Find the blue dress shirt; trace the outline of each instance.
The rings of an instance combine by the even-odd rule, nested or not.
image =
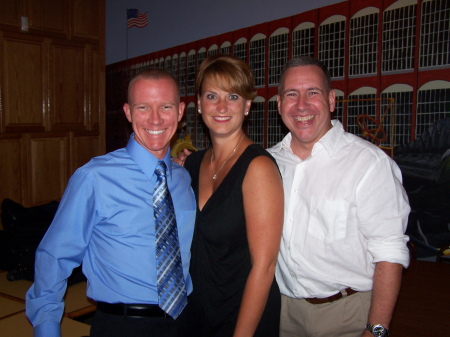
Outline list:
[[[132,134],[126,147],[93,159],[75,172],[70,179],[54,219],[36,252],[35,282],[28,291],[26,297],[26,310],[27,316],[35,328],[35,336],[51,337],[60,335],[60,322],[64,308],[63,298],[67,285],[67,279],[74,268],[83,263],[83,271],[88,280],[87,296],[93,300],[111,303],[135,303],[158,304],[156,273],[155,238],[154,218],[152,202],[156,177],[154,173],[158,159],[136,142]],[[167,166],[167,178],[175,209],[183,268],[188,294],[192,292],[192,283],[189,275],[190,249],[194,228],[196,205],[195,197],[190,186],[191,180],[186,170],[172,161],[169,150],[164,160]]]

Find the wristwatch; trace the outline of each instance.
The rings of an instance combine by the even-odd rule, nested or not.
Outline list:
[[[368,323],[365,328],[367,330],[377,337],[388,337],[389,335],[389,330],[381,325],[382,324],[377,324],[371,325],[373,324]]]

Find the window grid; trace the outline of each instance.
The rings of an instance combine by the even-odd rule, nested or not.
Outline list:
[[[208,54],[208,57],[211,56],[218,54],[218,49],[216,48],[212,48],[214,49],[210,49],[207,54]]]
[[[341,20],[341,21],[329,24],[324,24],[319,27],[319,58],[328,68],[332,78],[344,78],[345,45],[345,28],[346,24],[345,20]]]
[[[183,56],[181,57],[180,57],[178,81],[179,84],[180,96],[185,96],[186,94],[186,58],[187,57]]]
[[[450,1],[446,0],[436,0],[432,1],[422,1],[421,21],[421,25],[420,29],[421,39],[419,63],[420,68],[439,66],[447,65],[450,64]]]
[[[383,30],[382,53],[382,71],[385,72],[401,70],[411,70],[414,66],[414,62],[416,30],[416,6],[412,5],[383,12]]]
[[[243,43],[235,44],[233,47],[233,55],[238,58],[245,62],[246,62],[246,53],[247,43],[245,42]]]
[[[195,94],[195,54],[190,54],[189,56],[188,54],[187,65],[187,87],[188,85],[187,91],[187,95],[191,96]]]
[[[314,27],[311,28],[303,29],[292,32],[292,56],[294,57],[305,56],[309,56],[314,57],[314,45],[315,47],[314,38]]]
[[[255,40],[250,42],[250,67],[254,74],[255,78],[255,86],[264,86],[265,82],[264,77],[265,79],[265,46],[266,38]]]
[[[271,147],[275,145],[282,140],[287,133],[284,125],[278,112],[277,102],[276,100],[272,100],[268,102],[267,128],[266,134],[267,136],[267,148]]]
[[[269,85],[279,84],[279,76],[283,67],[287,61],[288,55],[288,33],[272,36],[271,36],[269,40]]]
[[[393,147],[407,143],[410,141],[412,106],[412,92],[410,91],[403,92],[383,93],[382,92],[381,97],[382,98],[380,107],[382,115],[383,114],[389,102],[385,98],[394,98],[394,104],[389,109],[388,114],[383,125],[387,134],[391,135],[391,117],[394,113],[394,143],[390,145],[390,138],[388,145]]]
[[[172,66],[171,63],[171,59],[169,58],[167,58],[164,63],[164,70],[169,73],[171,73]]]
[[[349,56],[349,75],[352,76],[359,75],[376,74],[377,70],[378,32],[378,13],[374,13],[368,15],[352,18],[350,22],[350,37],[349,41],[350,45]]]
[[[230,46],[225,46],[227,47],[221,47],[220,49],[220,53],[223,54],[229,55],[230,53]]]
[[[364,95],[350,95],[347,107],[347,131],[355,135],[362,137],[362,132],[356,121],[356,117],[361,114],[364,114],[376,119],[376,100],[373,99],[377,98],[375,94],[368,94]]]
[[[171,72],[174,78],[177,79],[178,79],[178,57],[175,57],[175,55],[172,59],[172,67]]]
[[[343,103],[344,97],[342,96],[336,96],[335,108],[333,114],[333,119],[338,119],[343,125],[344,123],[344,101]]]
[[[248,120],[248,136],[257,144],[264,147],[264,102],[253,102],[251,108]]]
[[[195,134],[195,106],[193,105],[189,105],[186,110],[186,134],[190,136],[194,146],[195,146],[195,141],[197,138]]]
[[[196,133],[195,145],[194,146],[199,150],[201,150],[205,148],[205,128],[201,115],[197,113],[193,112],[196,121],[195,125]]]
[[[202,62],[206,57],[206,51],[201,51],[203,52],[198,52],[197,57],[197,68],[195,69],[199,69],[200,65]]]
[[[416,122],[416,137],[420,136],[427,128],[437,120],[450,117],[450,88],[443,88],[441,89],[419,90],[418,93],[418,98]]]

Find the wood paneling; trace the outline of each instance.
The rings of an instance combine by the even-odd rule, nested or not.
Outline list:
[[[51,118],[52,130],[84,130],[86,119],[86,101],[85,92],[86,88],[85,69],[85,53],[83,48],[76,46],[56,44],[52,46],[52,58],[51,62],[52,68],[52,81],[51,85],[53,89],[51,100],[52,104]]]
[[[68,32],[69,14],[69,0],[61,0],[57,1],[53,0],[27,0],[29,21],[29,25],[30,29],[37,29],[46,31],[47,33],[54,32],[64,34]]]
[[[74,155],[72,171],[74,171],[79,167],[85,164],[92,158],[96,156],[100,153],[98,137],[90,136],[84,137],[75,137],[74,140],[74,152],[73,150]]]
[[[100,87],[97,83],[101,83],[100,78],[101,73],[95,70],[101,68],[101,56],[98,50],[93,50],[91,54],[92,58],[90,59],[92,60],[91,64],[92,68],[89,72],[92,76],[91,81],[90,99],[89,114],[90,118],[89,129],[92,130],[92,129],[99,130],[99,114],[97,113],[100,109],[100,102],[99,98],[101,97],[100,91]]]
[[[74,36],[92,38],[99,39],[99,28],[98,24],[99,10],[99,4],[97,1],[85,0],[73,0],[74,4],[73,14],[74,28]]]
[[[16,26],[19,26],[20,20],[20,18],[19,13],[22,6],[21,5],[21,1],[19,0],[1,0],[0,3],[0,24]]]
[[[0,200],[7,198],[15,200],[23,200],[22,188],[24,184],[22,175],[26,168],[26,163],[24,153],[24,143],[20,135],[18,138],[4,139],[0,139]]]
[[[104,0],[0,0],[0,202],[7,197],[28,207],[60,199],[70,176],[76,168],[87,162],[90,158],[105,153],[105,92],[104,41],[105,7]],[[20,21],[22,16],[29,19],[29,31],[21,31]]]
[[[69,154],[68,143],[68,139],[63,136],[43,137],[35,135],[39,137],[31,137],[30,142],[30,167],[29,188],[30,198],[29,202],[32,204],[42,204],[53,200],[57,200],[61,197],[67,183],[69,170],[68,163]]]
[[[46,67],[44,57],[44,53],[43,38],[38,38],[34,39],[30,38],[24,39],[6,37],[3,41],[3,52],[2,59],[3,70],[4,104],[2,119],[5,131],[12,131],[16,130],[25,131],[44,131],[44,116],[46,112],[44,86],[46,83]]]

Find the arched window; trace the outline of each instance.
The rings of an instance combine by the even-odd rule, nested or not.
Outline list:
[[[431,124],[440,119],[450,117],[450,81],[435,80],[427,83],[420,88],[417,93],[417,103],[416,126],[416,137],[421,135]]]
[[[172,61],[171,72],[175,79],[178,79],[178,55],[176,54],[175,53],[172,57]]]
[[[288,58],[288,48],[289,30],[286,28],[279,28],[270,36],[269,41],[269,85],[274,85],[278,84],[279,80],[279,76],[283,67],[286,63]]]
[[[266,50],[266,35],[258,33],[250,41],[250,66],[255,76],[255,86],[264,86],[265,82]]]
[[[245,62],[247,61],[247,41],[245,38],[241,38],[237,40],[233,47],[233,55],[238,58]]]
[[[446,0],[423,0],[421,8],[420,47],[419,68],[438,67],[450,64],[450,1]]]
[[[180,92],[180,96],[185,96],[186,94],[187,75],[186,68],[186,60],[187,60],[185,51],[180,54],[179,65],[178,80]]]
[[[350,20],[349,59],[349,76],[372,75],[377,73],[378,34],[379,9],[372,7],[367,7],[354,15]]]
[[[267,148],[271,147],[275,145],[282,140],[288,131],[284,125],[278,111],[277,101],[276,96],[273,96],[268,102],[267,127],[266,133],[267,137]]]
[[[413,70],[414,66],[415,45],[416,35],[416,0],[405,0],[398,1],[386,9],[383,14],[382,65],[382,72],[395,72],[407,70]]]
[[[314,49],[315,45],[314,34],[315,33],[314,24],[311,22],[304,22],[297,26],[292,33],[292,56],[293,58],[301,56],[309,56],[314,57]]]
[[[377,113],[376,106],[377,108],[376,93],[376,89],[371,87],[363,87],[358,89],[352,93],[348,96],[347,115],[347,131],[354,134],[362,137],[362,131],[357,124],[356,119],[357,116],[363,114],[373,118],[377,120]]]
[[[203,60],[206,58],[206,49],[207,48],[204,47],[200,48],[197,54],[197,68],[195,69],[198,69]]]
[[[224,44],[223,42],[220,48],[220,53],[223,54],[230,54],[231,43],[229,41],[225,41]]]
[[[337,15],[329,18],[322,23],[319,27],[319,47],[318,58],[326,65],[330,72],[332,78],[344,78],[345,54],[345,36],[346,22],[344,16]]]
[[[218,54],[218,48],[217,44],[215,44],[209,47],[208,51],[207,55],[210,56]]]
[[[187,58],[187,92],[188,96],[191,96],[195,94],[195,79],[196,65],[195,58],[196,54],[195,50],[191,50],[188,55]]]
[[[391,134],[393,131],[393,136],[392,145],[390,139],[386,143],[380,145],[388,145],[393,147],[410,142],[411,132],[412,100],[413,91],[411,85],[401,84],[395,84],[385,89],[381,94],[381,112],[380,110],[381,117],[384,121],[383,126],[385,129],[387,134]],[[394,125],[394,129],[391,131],[391,125]],[[386,100],[391,98],[393,102]],[[390,102],[394,105],[389,106]]]
[[[167,56],[164,62],[164,70],[169,73],[171,73],[171,56]]]
[[[248,134],[251,139],[257,144],[264,147],[264,112],[265,98],[258,96],[253,100],[248,119]]]

